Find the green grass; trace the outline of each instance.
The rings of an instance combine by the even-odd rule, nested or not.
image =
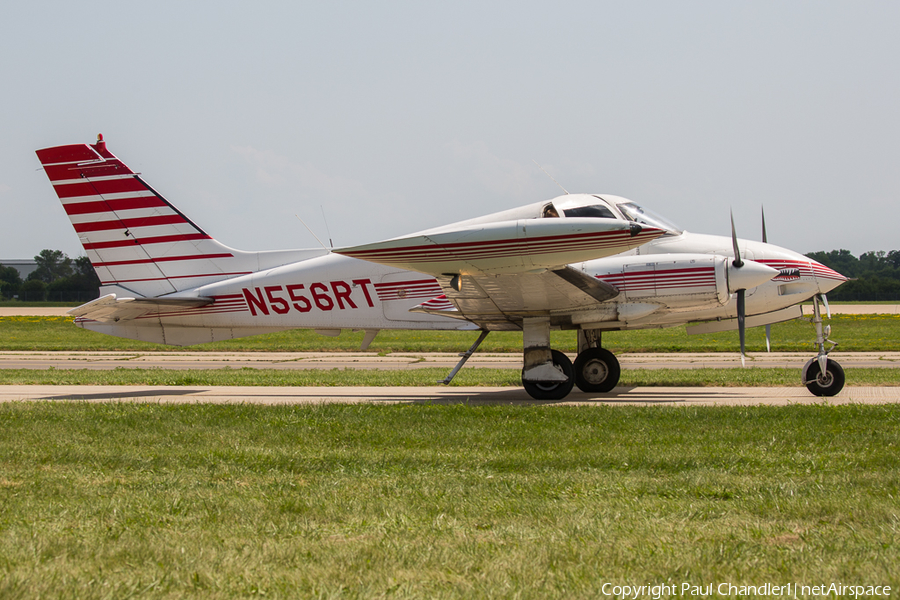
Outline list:
[[[112,337],[78,328],[66,317],[21,317],[0,317],[0,350],[74,350],[95,351],[112,350],[153,352],[172,348],[154,344]],[[738,332],[697,335],[688,335],[682,327],[604,333],[603,345],[614,352],[733,352],[738,346]],[[359,349],[364,333],[346,331],[338,338],[322,337],[309,330],[293,330],[215,343],[197,345],[186,350],[197,351],[354,351]],[[833,338],[840,342],[840,351],[900,351],[900,315],[836,315],[831,320]],[[376,352],[457,352],[468,348],[478,335],[473,332],[410,331],[385,331],[379,333],[369,350]],[[799,320],[773,325],[773,349],[779,351],[813,351],[814,329],[808,322]],[[516,332],[495,332],[487,337],[480,350],[484,352],[521,352],[522,335]],[[553,332],[551,342],[554,347],[570,353],[575,350],[575,333],[570,331]],[[747,331],[747,347],[749,352],[765,351],[764,328],[754,328]]]
[[[757,584],[776,582],[900,585],[900,516],[900,406],[809,406],[737,408],[611,407],[494,407],[407,405],[246,406],[54,403],[14,403],[0,406],[0,598],[239,598],[599,598],[602,584],[709,583]]]
[[[449,369],[427,368],[395,370],[331,369],[290,370],[245,368],[235,369],[157,369],[117,368],[112,370],[52,369],[43,370],[31,369],[0,370],[0,385],[139,385],[162,386],[303,386],[433,386],[447,375]],[[800,369],[773,368],[721,369],[702,368],[696,369],[626,369],[622,371],[619,386],[734,387],[796,387],[800,385]],[[521,386],[520,369],[466,368],[453,379],[452,386]],[[900,368],[854,368],[845,368],[848,386],[900,386]]]

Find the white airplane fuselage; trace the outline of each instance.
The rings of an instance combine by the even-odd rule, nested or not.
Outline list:
[[[202,286],[196,289],[196,296],[214,298],[214,303],[201,308],[164,310],[126,323],[106,323],[85,319],[78,322],[82,327],[119,336],[174,345],[188,345],[297,328],[312,329],[331,336],[343,329],[360,330],[404,329],[425,330],[476,330],[480,327],[470,322],[433,313],[409,312],[413,308],[444,293],[435,277],[413,271],[401,270],[332,253],[324,253],[318,257]],[[734,319],[738,310],[721,272],[726,260],[733,258],[730,237],[685,233],[661,237],[623,255],[575,264],[570,266],[622,289],[620,296],[580,312],[571,328],[588,327],[610,330],[667,327],[691,322]],[[739,239],[743,257],[776,269],[781,273],[773,279],[746,291],[747,317],[774,313],[834,289],[844,278],[799,253],[770,244]],[[645,280],[652,271],[651,286],[628,286],[628,281]],[[521,328],[511,321],[505,325],[492,325],[492,329],[516,330]],[[684,270],[696,272],[685,277]]]

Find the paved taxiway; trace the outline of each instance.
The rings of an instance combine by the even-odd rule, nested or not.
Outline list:
[[[303,405],[329,403],[390,403],[504,405],[624,405],[721,406],[848,404],[873,404],[900,403],[900,387],[846,387],[839,395],[832,398],[816,398],[799,385],[791,388],[629,387],[617,387],[608,395],[594,395],[575,391],[562,401],[534,401],[522,389],[511,387],[299,387],[173,386],[0,386],[0,402],[29,401],[142,402],[182,404],[195,403],[242,403],[268,405],[277,404]]]
[[[380,355],[373,352],[294,353],[284,352],[69,352],[2,351],[0,355],[0,369],[74,369],[107,370],[118,368],[200,369],[247,368],[289,370],[316,369],[362,369],[401,370],[427,368],[451,369],[460,359],[457,353],[421,353],[403,352]],[[740,353],[638,353],[616,355],[624,369],[656,369],[737,368],[741,367]],[[835,353],[831,356],[845,367],[875,367],[900,368],[900,352]],[[779,367],[799,369],[815,354],[811,351],[805,353],[789,352],[753,353],[747,357],[747,367]],[[466,364],[466,368],[498,368],[521,369],[523,357],[518,353],[475,353]]]

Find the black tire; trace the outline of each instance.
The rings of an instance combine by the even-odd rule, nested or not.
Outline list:
[[[574,385],[574,370],[571,360],[563,353],[553,349],[551,352],[553,364],[561,368],[562,372],[568,379],[564,382],[547,382],[523,381],[523,386],[526,391],[533,399],[540,400],[559,400],[565,398],[571,391]]]
[[[589,348],[579,353],[574,363],[575,383],[581,391],[589,393],[605,393],[611,391],[618,383],[621,371],[619,363],[614,354],[603,348]]]
[[[836,361],[828,360],[825,375],[822,374],[818,361],[813,360],[809,365],[804,375],[804,380],[807,388],[813,395],[823,397],[830,397],[839,393],[845,385],[845,375],[843,369]]]

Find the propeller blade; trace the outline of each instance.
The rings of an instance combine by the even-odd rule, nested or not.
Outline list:
[[[731,213],[731,220],[732,236],[733,248],[735,257],[733,263],[735,267],[739,267],[743,266],[743,261],[739,250],[733,216],[733,210]]]
[[[742,366],[745,366],[744,358],[745,356],[745,290],[741,289],[737,291],[738,328],[739,332]]]
[[[762,241],[763,243],[767,243],[767,234],[765,218],[764,207],[761,207],[762,221]]]
[[[765,327],[766,340],[767,352],[771,352],[771,325],[769,324],[768,323]]]

